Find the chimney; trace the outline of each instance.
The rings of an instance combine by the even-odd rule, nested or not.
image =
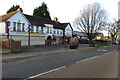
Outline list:
[[[58,20],[58,18],[56,17],[54,17],[54,21],[57,22]]]

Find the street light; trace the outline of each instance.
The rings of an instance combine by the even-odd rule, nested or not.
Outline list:
[[[30,25],[28,25],[28,46],[30,46]]]
[[[7,38],[9,42],[9,50],[10,48],[10,42],[9,35],[9,31],[10,21],[7,21],[6,24],[7,25],[6,28]]]
[[[9,40],[9,31],[10,21],[7,21],[7,37]]]

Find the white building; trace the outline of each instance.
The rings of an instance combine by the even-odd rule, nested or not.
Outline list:
[[[11,36],[13,40],[20,40],[23,46],[24,45],[28,45],[29,41],[31,45],[38,45],[45,44],[45,40],[47,40],[49,36],[50,38],[51,36],[51,39],[55,42],[62,42],[63,38],[66,39],[70,37],[72,37],[72,32],[73,30],[70,24],[71,23],[61,23],[57,21],[57,18],[55,18],[55,21],[50,20],[48,19],[36,17],[24,14],[19,10],[21,9],[18,9],[18,10],[4,15],[0,16],[0,33],[2,33],[5,37],[2,38],[6,38],[7,34],[9,38],[9,35],[11,39]],[[29,39],[29,32],[30,34],[30,42]]]

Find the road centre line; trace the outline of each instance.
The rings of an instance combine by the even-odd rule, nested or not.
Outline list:
[[[48,73],[56,71],[66,67],[67,66],[63,66],[58,68],[57,68],[49,71],[38,74],[27,78],[28,79],[37,77]]]

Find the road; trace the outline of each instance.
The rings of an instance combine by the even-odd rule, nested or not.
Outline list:
[[[85,50],[80,51],[78,50],[70,53],[69,51],[69,54],[62,55],[49,57],[41,59],[41,57],[39,60],[39,58],[26,61],[14,63],[3,64],[3,68],[2,66],[3,72],[3,78],[28,78],[35,75],[51,70],[64,66],[69,66],[76,63],[76,62],[92,57],[104,54],[110,52],[115,51],[113,50],[118,50],[118,46],[114,46],[116,45],[112,46],[104,47],[96,48],[92,48]]]
[[[61,68],[63,69],[56,70],[53,72],[48,73],[43,75],[37,76],[35,77],[38,78],[118,78],[118,52],[114,51],[113,52],[103,55],[95,57],[79,62],[75,63],[77,64],[70,65],[72,66]]]

